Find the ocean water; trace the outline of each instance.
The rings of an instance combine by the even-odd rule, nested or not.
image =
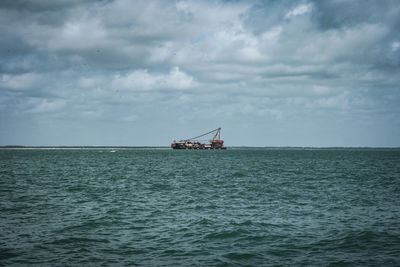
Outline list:
[[[266,150],[231,149],[224,151],[175,151],[167,149],[120,149],[113,153],[100,149],[2,149],[0,155],[0,265],[13,266],[33,264],[39,266],[265,266],[273,265],[333,266],[400,266],[400,150]]]

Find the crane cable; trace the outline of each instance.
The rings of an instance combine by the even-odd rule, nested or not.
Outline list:
[[[207,135],[216,131],[220,129],[221,128],[216,128],[218,129],[215,129],[211,131],[201,135],[188,139],[186,140],[191,140],[196,139],[203,136]]]

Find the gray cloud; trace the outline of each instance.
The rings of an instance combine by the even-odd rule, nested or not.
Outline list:
[[[58,11],[73,7],[80,6],[90,3],[105,3],[108,1],[88,0],[83,1],[77,0],[61,0],[57,1],[47,0],[38,0],[34,1],[24,0],[3,0],[1,5],[2,9],[16,10],[20,12],[29,12],[40,13],[50,11]]]
[[[0,132],[0,143],[44,144],[47,140],[39,138],[41,134],[60,136],[47,139],[58,144],[84,144],[90,135],[107,126],[139,136],[134,142],[122,134],[114,138],[101,134],[94,139],[99,145],[110,141],[128,145],[165,145],[181,131],[201,131],[215,124],[231,130],[231,145],[399,145],[400,125],[392,120],[399,115],[400,94],[399,89],[400,38],[399,29],[400,5],[395,1],[233,1],[84,1],[4,1],[0,7],[0,54],[2,58],[0,65],[0,125],[13,130]],[[36,129],[37,137],[29,139],[9,132],[25,132],[26,128]],[[251,144],[241,136],[245,128],[256,133]],[[85,129],[81,139],[66,137],[79,129]],[[323,136],[316,128],[327,127],[333,132]],[[380,132],[367,131],[372,127],[382,127]],[[361,132],[367,133],[365,138],[355,138]],[[344,127],[350,128],[346,134],[338,130]],[[299,131],[310,135],[294,136]],[[300,122],[303,118],[306,122],[303,129]]]
[[[359,24],[378,24],[383,23],[387,26],[398,32],[398,27],[399,19],[398,15],[399,9],[398,2],[394,0],[385,0],[377,2],[372,0],[361,1],[363,0],[347,1],[336,0],[332,1],[312,1],[315,7],[315,11],[313,16],[317,21],[319,26],[323,29],[332,29],[349,27],[353,27]]]

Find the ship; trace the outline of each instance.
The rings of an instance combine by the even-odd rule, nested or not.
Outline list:
[[[228,148],[224,146],[224,142],[221,138],[221,128],[217,128],[204,134],[191,138],[183,140],[178,141],[178,143],[175,139],[171,145],[172,149],[212,149],[223,150]],[[200,140],[198,139],[207,135],[210,135],[213,134],[213,137],[209,140]]]

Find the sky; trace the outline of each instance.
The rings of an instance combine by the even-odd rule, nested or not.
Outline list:
[[[317,0],[209,1],[171,0],[159,1],[112,0],[106,1],[54,0],[0,0],[0,145],[55,145],[169,146],[172,141],[196,136],[222,126],[222,136],[227,146],[301,146],[400,147],[400,1],[394,0]]]

